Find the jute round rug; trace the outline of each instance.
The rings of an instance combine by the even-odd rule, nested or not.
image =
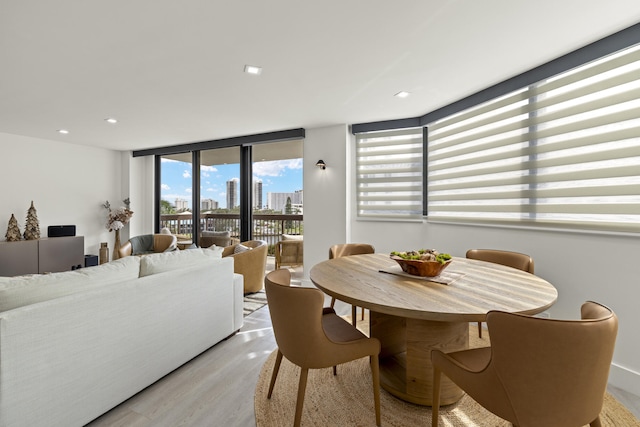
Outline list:
[[[366,358],[338,366],[338,376],[333,376],[332,368],[313,370],[309,371],[301,424],[305,427],[350,426],[375,426],[375,420],[371,374]],[[254,402],[257,427],[268,427],[291,426],[293,422],[300,369],[284,358],[277,379],[272,398],[267,400],[267,394],[276,354],[275,350],[268,358],[261,370],[255,391]],[[440,419],[440,427],[507,427],[512,425],[497,417],[483,408],[467,395],[456,404],[441,408]],[[431,408],[408,403],[394,397],[381,388],[381,411],[382,425],[390,427],[423,426],[431,425]],[[612,427],[640,427],[640,421],[613,397],[607,393],[601,415],[602,425]],[[472,346],[489,344],[486,339],[478,340],[476,328],[470,328],[470,340]],[[365,330],[366,323],[358,326]]]

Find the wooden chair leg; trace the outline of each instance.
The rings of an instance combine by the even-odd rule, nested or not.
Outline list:
[[[337,366],[333,366],[333,375],[336,376],[337,374]]]
[[[283,355],[278,348],[276,359],[274,366],[271,380],[267,397],[270,400],[273,390],[281,363],[283,356]]]
[[[590,427],[602,427],[599,415],[597,418],[590,423]]]
[[[363,307],[362,306],[361,319],[362,320],[364,321],[365,317],[365,308]]]
[[[330,305],[331,308],[334,308],[335,303],[336,299],[337,298],[333,297],[332,298]]]
[[[479,338],[482,338],[482,322],[478,322],[478,332]]]
[[[357,319],[357,307],[354,305],[352,305],[352,324],[355,328],[356,327]]]
[[[376,420],[376,425],[379,427],[381,426],[380,406],[380,395],[379,372],[379,359],[377,353],[370,358],[371,369],[372,371],[372,377],[374,397],[374,401]]]
[[[433,387],[432,416],[432,427],[438,427],[439,419],[440,393],[441,374],[440,370],[434,367]]]
[[[294,427],[300,427],[303,405],[306,386],[308,374],[308,369],[301,369],[298,391],[296,406],[295,416],[294,421]]]

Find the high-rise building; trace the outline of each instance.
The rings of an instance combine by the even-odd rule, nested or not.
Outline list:
[[[189,209],[190,205],[189,207],[188,201],[184,199],[176,198],[175,205],[176,210],[179,211],[183,211]]]
[[[227,204],[226,208],[231,209],[239,207],[239,196],[238,198],[239,190],[239,178],[233,178],[226,182],[227,189],[226,200]]]
[[[263,205],[262,202],[262,180],[254,180],[253,185],[253,209],[257,210],[261,210]]]
[[[212,199],[202,199],[201,202],[201,210],[204,211],[218,209],[218,207],[219,203],[216,201]]]
[[[267,193],[267,208],[277,211],[284,211],[288,198],[290,198],[292,206],[295,205],[303,206],[303,190],[298,190],[293,193],[279,193],[271,192]]]

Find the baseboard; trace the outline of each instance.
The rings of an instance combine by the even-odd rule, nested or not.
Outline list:
[[[609,376],[609,383],[619,388],[640,397],[640,373],[634,371],[624,367],[612,363]]]

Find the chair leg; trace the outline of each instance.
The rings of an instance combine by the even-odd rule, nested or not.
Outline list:
[[[333,375],[336,376],[337,374],[337,366],[333,366]]]
[[[332,298],[330,305],[331,308],[334,308],[335,303],[336,299],[337,298],[333,297]]]
[[[478,332],[479,338],[482,338],[482,322],[478,322]]]
[[[294,421],[294,427],[300,427],[303,405],[306,386],[308,374],[308,368],[304,368],[301,370],[298,391],[296,406],[295,416]]]
[[[362,310],[361,315],[361,320],[363,320],[364,322],[365,316],[365,308],[363,307],[360,309]]]
[[[597,418],[590,423],[590,427],[601,427],[601,423],[599,415]]]
[[[440,393],[441,374],[440,370],[434,367],[433,385],[432,418],[432,427],[438,427],[439,419]]]
[[[282,359],[283,355],[278,348],[276,359],[274,366],[271,380],[267,397],[270,400],[276,380],[276,379]]]
[[[371,368],[372,372],[372,377],[374,397],[374,401],[376,420],[376,425],[379,427],[381,426],[380,406],[380,396],[379,373],[379,361],[378,354],[374,354],[370,359]]]
[[[352,305],[352,324],[355,328],[356,327],[357,319],[357,307],[354,305]]]

